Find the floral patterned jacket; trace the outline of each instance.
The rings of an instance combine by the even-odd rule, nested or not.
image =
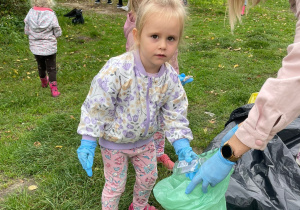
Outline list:
[[[177,140],[182,138],[193,139],[187,118],[187,113],[188,103],[186,94],[183,87],[180,82],[177,74],[170,64],[166,63],[163,65],[157,75],[152,77],[148,76],[141,62],[138,51],[131,51],[117,57],[111,58],[94,78],[91,84],[90,90],[81,108],[81,118],[77,133],[95,140],[100,136],[100,146],[102,140],[120,144],[130,143],[150,139],[159,128],[158,115],[162,115],[167,139],[172,143]]]

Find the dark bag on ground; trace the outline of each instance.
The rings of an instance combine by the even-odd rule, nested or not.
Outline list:
[[[84,23],[84,19],[82,13],[82,9],[77,9],[75,8],[68,13],[63,16],[71,18],[74,17],[72,20],[72,23],[77,24],[82,24]]]
[[[264,151],[256,150],[251,150],[244,154],[237,164],[231,177],[227,191],[225,195],[226,199],[226,205],[228,210],[263,210],[267,209],[278,210],[289,210],[300,209],[300,170],[295,160],[298,151],[300,146],[300,116],[272,139],[267,146]],[[230,129],[247,118],[249,112],[254,104],[248,104],[233,111],[227,123],[225,128],[219,135],[214,138],[205,151],[211,150],[220,146],[221,140]]]

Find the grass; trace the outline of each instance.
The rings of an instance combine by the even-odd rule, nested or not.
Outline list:
[[[87,94],[92,79],[109,58],[125,52],[125,39],[123,33],[123,27],[127,14],[123,12],[101,14],[94,11],[84,10],[85,25],[72,25],[70,19],[63,17],[70,9],[59,4],[55,9],[64,34],[58,39],[57,68],[58,87],[62,95],[58,98],[52,98],[49,89],[41,89],[35,60],[28,47],[28,40],[23,31],[23,16],[5,16],[0,19],[0,54],[0,85],[0,192],[7,191],[19,180],[34,180],[38,187],[36,191],[30,191],[25,188],[0,197],[0,208],[7,209],[99,209],[101,205],[101,193],[104,182],[103,167],[100,151],[97,147],[93,169],[94,173],[93,178],[88,178],[77,159],[76,150],[80,143],[80,137],[76,132],[80,116],[80,108]],[[288,10],[288,2],[284,0],[270,1],[253,8],[250,12],[236,28],[235,33],[231,35],[223,0],[189,0],[189,16],[184,37],[184,44],[179,51],[179,71],[194,76],[194,82],[185,86],[189,101],[189,111],[188,116],[194,136],[193,147],[198,151],[205,149],[212,139],[221,132],[232,111],[247,103],[252,92],[257,92],[268,77],[274,77],[281,66],[281,60],[286,54],[286,47],[294,40],[295,18]],[[134,170],[130,166],[126,191],[121,199],[119,209],[127,209],[132,200],[132,190],[135,178]],[[166,169],[158,165],[159,180],[171,175]],[[176,156],[171,145],[167,142],[166,153],[176,162]],[[162,210],[152,194],[149,202]],[[206,112],[214,113],[215,117],[210,117]]]

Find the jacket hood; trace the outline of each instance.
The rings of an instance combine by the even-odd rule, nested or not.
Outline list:
[[[53,11],[47,10],[40,10],[32,9],[29,11],[33,14],[28,16],[28,22],[30,22],[30,26],[32,27],[32,30],[37,32],[43,31],[48,28],[52,23],[54,16],[50,14],[54,12]]]

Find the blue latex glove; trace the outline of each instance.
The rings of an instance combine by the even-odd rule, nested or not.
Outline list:
[[[193,159],[197,159],[198,157],[196,153],[194,152],[190,146],[189,140],[187,139],[178,139],[180,140],[176,140],[173,144],[175,151],[178,156],[179,161],[185,160],[186,162],[190,163]]]
[[[86,140],[83,139],[82,138],[80,147],[77,150],[78,158],[83,168],[87,173],[88,176],[91,177],[93,173],[92,171],[92,167],[95,153],[96,145],[97,147],[97,143],[96,141]]]
[[[233,136],[238,129],[238,125],[237,125],[234,127],[229,131],[227,133],[222,139],[221,142],[221,146],[220,144],[221,148],[224,144],[226,142]]]
[[[184,80],[186,76],[184,73],[182,73],[179,75],[178,76],[181,82],[182,86],[184,86],[184,85],[193,81],[193,78],[190,78],[185,81]]]
[[[216,153],[210,158],[206,161],[203,164],[190,183],[187,187],[185,193],[188,194],[192,192],[196,186],[202,182],[202,189],[203,193],[207,193],[207,189],[209,184],[213,187],[226,178],[235,163],[225,159],[221,154],[220,149],[219,149],[217,153]]]

